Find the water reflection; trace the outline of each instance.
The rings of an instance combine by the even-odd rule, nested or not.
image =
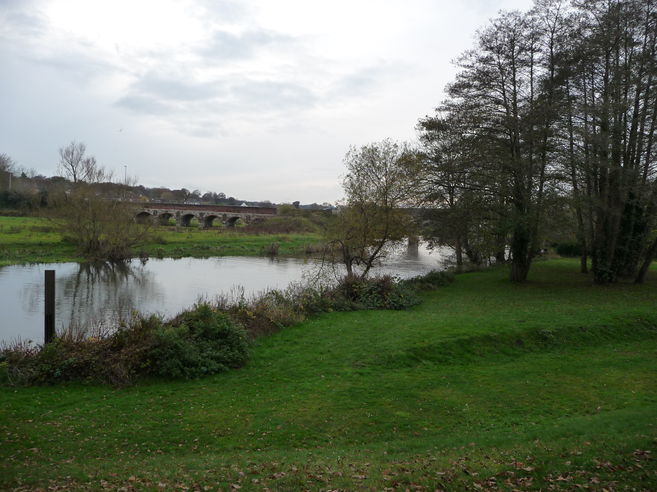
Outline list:
[[[143,263],[121,262],[123,263],[93,263],[81,264],[76,274],[61,278],[57,286],[60,292],[58,310],[69,323],[69,328],[75,331],[91,326],[102,330],[112,320],[128,318],[133,308],[139,305],[139,298],[152,298],[164,295],[162,289],[158,287],[154,274],[146,270]]]
[[[20,292],[21,307],[28,319],[17,320],[17,324],[29,320],[39,315],[43,307],[43,282],[38,280],[37,275],[43,279],[43,271],[47,269],[56,269],[56,325],[58,332],[69,328],[75,332],[83,327],[90,327],[101,330],[118,319],[126,319],[142,299],[154,299],[164,297],[164,291],[158,283],[154,274],[145,267],[145,263],[137,262],[125,262],[123,263],[76,263],[30,266],[26,267],[12,267],[20,278],[31,271],[36,274],[32,280],[24,283]],[[3,284],[1,273],[9,273],[0,270],[0,288]]]
[[[284,288],[292,282],[301,281],[316,265],[313,260],[289,258],[220,257],[205,259],[153,259],[145,263],[137,261],[118,264],[84,264],[72,263],[13,266],[0,268],[0,341],[11,342],[18,338],[41,343],[43,336],[43,279],[45,269],[56,269],[56,326],[58,331],[91,326],[101,329],[118,318],[128,318],[135,309],[146,314],[154,313],[166,316],[172,316],[195,303],[199,298],[214,299],[218,294],[234,291],[241,287],[247,296],[273,288]],[[373,270],[405,277],[417,275],[439,267],[446,251],[429,252],[422,243],[419,248],[400,248],[384,265]]]

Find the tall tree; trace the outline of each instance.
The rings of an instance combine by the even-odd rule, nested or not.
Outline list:
[[[68,179],[74,183],[83,182],[99,182],[110,177],[102,167],[97,164],[95,157],[91,156],[85,157],[86,149],[86,145],[80,142],[73,141],[66,146],[59,149],[60,160],[58,166],[59,174]]]
[[[471,162],[478,160],[476,140],[468,137],[468,129],[460,122],[457,114],[448,114],[443,117],[439,116],[422,119],[419,126],[424,158],[421,162],[421,169],[418,190],[425,208],[422,235],[434,244],[450,246],[454,249],[457,269],[461,270],[466,260],[473,265],[481,265],[491,258],[502,263],[505,259],[505,247],[508,228],[504,218],[508,208],[490,188],[490,180],[471,166]]]
[[[573,172],[581,176],[591,214],[590,241],[594,280],[598,283],[607,283],[623,277],[633,277],[640,283],[655,252],[651,250],[657,216],[657,184],[655,177],[654,141],[657,116],[657,56],[657,20],[655,2],[651,0],[587,0],[574,2],[580,20],[574,33],[575,46],[568,83],[568,91],[572,96],[570,113],[574,115],[573,132],[577,145],[577,169]]]
[[[457,148],[468,150],[469,155],[460,166],[468,171],[468,182],[497,195],[500,204],[507,204],[510,228],[511,280],[524,281],[534,255],[541,245],[548,196],[552,203],[564,203],[559,197],[569,193],[579,242],[583,251],[581,271],[587,271],[587,256],[591,256],[594,281],[601,284],[625,277],[641,282],[657,250],[657,168],[654,151],[657,116],[657,0],[574,0],[570,6],[561,0],[537,0],[531,13],[503,13],[478,34],[477,47],[461,56],[457,78],[448,88],[448,98],[440,107],[435,119],[458,123]],[[432,136],[434,141],[448,142],[452,128],[444,128]],[[436,159],[443,175],[449,165]]]
[[[550,156],[551,132],[554,116],[553,106],[552,58],[540,56],[545,32],[538,28],[536,20],[533,16],[510,11],[493,20],[489,26],[478,33],[477,48],[466,52],[458,61],[459,70],[455,82],[448,87],[449,97],[439,109],[439,113],[458,120],[464,136],[462,142],[468,141],[471,149],[468,165],[472,183],[496,197],[496,202],[507,209],[504,223],[510,225],[511,281],[521,282],[526,280],[533,257],[540,244],[541,213],[547,185],[552,178]],[[504,238],[504,232],[500,229],[497,236]]]

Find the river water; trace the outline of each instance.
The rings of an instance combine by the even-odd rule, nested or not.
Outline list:
[[[56,328],[58,332],[68,329],[109,326],[108,320],[127,319],[134,310],[146,314],[160,314],[168,318],[191,306],[200,299],[213,300],[218,295],[239,295],[242,291],[247,297],[272,288],[284,288],[293,282],[303,281],[317,271],[317,261],[293,258],[233,257],[218,257],[205,259],[186,258],[180,259],[151,259],[145,262],[135,260],[121,265],[67,263],[20,265],[0,268],[0,343],[10,343],[20,340],[39,344],[43,342],[44,271],[50,269],[56,270]],[[389,273],[404,278],[415,276],[441,267],[447,255],[445,250],[430,251],[423,245],[416,249],[402,249],[390,255],[385,264],[377,267],[373,273]]]

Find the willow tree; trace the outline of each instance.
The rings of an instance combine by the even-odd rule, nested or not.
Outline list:
[[[411,234],[414,224],[406,208],[416,196],[414,182],[416,174],[414,168],[418,155],[409,145],[388,140],[359,147],[353,147],[347,152],[344,161],[347,171],[342,183],[345,194],[345,198],[339,207],[337,216],[327,231],[327,240],[337,254],[337,260],[344,264],[348,276],[358,276],[365,277],[376,263],[386,255],[388,246]]]

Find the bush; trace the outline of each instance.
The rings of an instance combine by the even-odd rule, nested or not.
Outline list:
[[[413,287],[422,290],[433,290],[437,288],[449,285],[454,281],[455,277],[452,272],[433,270],[424,275],[411,278],[402,281],[402,283],[410,287]]]
[[[148,354],[153,345],[153,332],[163,324],[159,318],[153,317],[136,319],[128,326],[121,326],[111,335],[98,337],[78,338],[67,336],[60,337],[40,348],[24,345],[19,345],[3,350],[0,356],[0,361],[4,360],[7,364],[5,378],[8,383],[16,385],[29,384],[46,384],[70,381],[97,382],[120,386],[130,384],[137,376],[147,373],[149,364]]]
[[[181,314],[170,323],[156,331],[154,345],[149,354],[152,365],[152,373],[159,376],[175,378],[190,378],[227,371],[229,369],[242,367],[248,359],[248,346],[246,332],[225,314],[214,309],[208,304],[200,304],[193,310]]]
[[[351,309],[386,309],[401,310],[418,304],[422,301],[417,295],[414,290],[405,284],[399,282],[393,277],[387,275],[383,276],[371,278],[347,277],[341,281],[336,290],[343,298],[348,303],[352,303]]]
[[[0,354],[0,381],[14,385],[47,384],[70,381],[102,383],[123,386],[132,383],[140,377],[152,375],[174,378],[187,378],[216,373],[243,366],[248,358],[247,338],[245,332],[223,313],[214,310],[206,304],[202,304],[168,322],[164,322],[156,316],[135,318],[130,324],[120,326],[115,332],[104,336],[84,338],[60,337],[41,348],[21,345],[3,350]]]

